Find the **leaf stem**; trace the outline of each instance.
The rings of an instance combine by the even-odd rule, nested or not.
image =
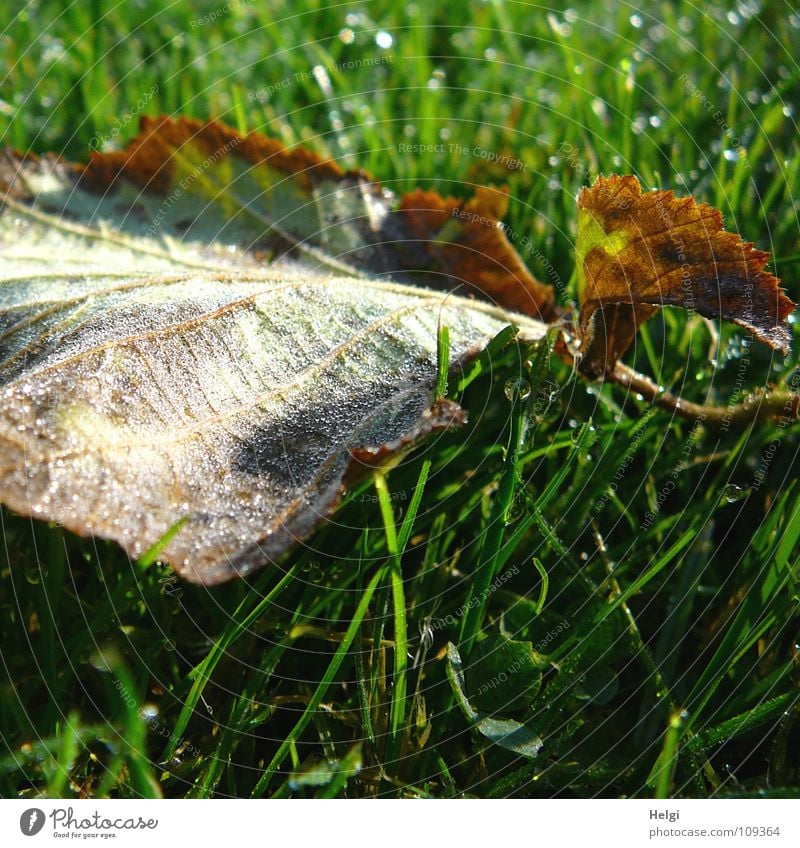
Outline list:
[[[797,419],[800,396],[784,390],[777,390],[769,392],[753,393],[742,402],[723,407],[694,403],[661,388],[650,378],[619,362],[606,378],[639,394],[649,402],[688,420],[700,419],[712,427],[740,426],[758,420]]]

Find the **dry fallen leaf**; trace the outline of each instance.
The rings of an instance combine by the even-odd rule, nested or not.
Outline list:
[[[435,400],[438,325],[449,327],[451,364],[464,364],[513,319],[525,339],[541,338],[547,327],[535,318],[509,314],[491,304],[378,278],[379,270],[401,276],[426,270],[432,281],[457,268],[459,285],[492,280],[523,290],[533,313],[549,293],[531,277],[498,229],[482,226],[475,236],[493,235],[474,250],[470,225],[453,219],[447,269],[429,248],[417,217],[430,215],[431,195],[419,210],[407,200],[393,212],[393,198],[361,174],[348,174],[306,152],[289,152],[261,136],[242,137],[218,124],[148,121],[128,152],[94,157],[85,169],[55,160],[6,154],[0,170],[0,374],[0,500],[18,512],[56,521],[78,534],[96,534],[116,541],[137,557],[183,521],[160,555],[188,579],[209,585],[252,571],[306,535],[340,500],[343,480],[362,463],[382,460],[436,428],[465,420],[456,403]],[[283,252],[293,254],[267,266],[264,260]],[[438,226],[436,251],[446,249]]]
[[[581,371],[591,377],[609,373],[634,339],[638,326],[663,305],[681,306],[708,317],[729,320],[751,331],[763,342],[785,353],[791,337],[784,322],[795,306],[779,288],[779,280],[764,269],[769,255],[742,241],[737,234],[723,231],[720,211],[689,198],[676,198],[671,191],[642,192],[638,180],[632,176],[599,178],[593,186],[582,191],[578,199],[578,226],[576,254],[581,333]]]
[[[21,513],[56,521],[75,532],[115,539],[134,557],[164,539],[161,556],[187,579],[216,584],[266,564],[305,536],[336,507],[349,476],[391,457],[431,431],[464,421],[465,413],[453,402],[435,398],[438,327],[449,327],[451,367],[457,368],[476,356],[497,333],[514,322],[523,340],[541,339],[557,316],[552,290],[532,277],[498,225],[507,205],[506,193],[483,187],[466,203],[421,190],[396,198],[360,172],[349,172],[304,150],[289,150],[257,133],[242,136],[217,122],[144,118],[140,135],[122,152],[93,155],[87,166],[6,152],[0,166],[0,501]],[[664,192],[642,195],[634,178],[610,178],[581,193],[578,243],[583,372],[600,376],[615,364],[654,305],[674,303],[737,321],[773,346],[784,347],[788,337],[781,323],[792,306],[763,267],[767,256],[721,231],[718,212]],[[683,296],[678,274],[683,266],[691,269]],[[752,283],[752,303],[742,301],[740,286]]]

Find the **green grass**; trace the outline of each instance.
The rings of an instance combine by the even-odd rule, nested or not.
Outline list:
[[[544,348],[528,352],[512,345],[488,360],[470,382],[450,374],[449,392],[473,413],[466,429],[441,436],[392,471],[351,491],[336,518],[278,566],[209,592],[180,582],[161,565],[131,563],[116,547],[2,513],[0,725],[0,796],[109,796],[665,796],[798,795],[798,681],[800,489],[796,486],[799,425],[785,422],[720,432],[674,419],[613,387],[584,384]],[[618,2],[575,3],[573,16],[510,0],[471,4],[468,12],[436,3],[375,2],[325,7],[317,2],[193,3],[41,0],[0,10],[0,140],[18,148],[84,159],[89,143],[123,142],[135,132],[136,112],[215,117],[320,150],[400,191],[419,185],[463,197],[485,182],[508,183],[512,199],[507,221],[524,260],[569,303],[575,192],[598,173],[625,172],[720,206],[732,228],[774,253],[774,268],[797,299],[800,70],[800,16],[783,3],[765,0],[758,15],[699,13],[690,3],[651,3],[644,12]],[[667,310],[651,321],[627,361],[693,400],[726,405],[732,394],[791,379],[794,363],[742,345],[742,334],[726,326],[712,362],[708,329],[701,319]],[[504,391],[508,379],[530,383],[530,396]],[[422,155],[399,151],[400,143],[439,146]],[[489,153],[520,163],[511,169],[487,161]],[[327,82],[309,73],[315,64],[327,68]]]

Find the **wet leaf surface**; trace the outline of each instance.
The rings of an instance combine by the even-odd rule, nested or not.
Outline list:
[[[290,153],[261,137],[243,139],[222,127],[184,122],[145,123],[144,135],[127,153],[96,156],[85,170],[50,158],[5,156],[0,171],[5,200],[0,213],[0,499],[16,511],[61,523],[72,531],[115,539],[135,558],[170,534],[160,556],[193,581],[212,585],[266,564],[309,533],[339,503],[346,480],[440,428],[463,423],[466,415],[455,403],[436,399],[438,327],[449,327],[451,367],[458,370],[513,320],[525,338],[540,338],[545,326],[536,319],[510,315],[491,304],[369,275],[370,240],[385,238],[369,228],[376,217],[386,224],[391,198],[359,175],[343,175],[336,166],[304,153]],[[424,267],[435,272],[436,260],[426,255]],[[283,247],[288,254],[268,264]]]

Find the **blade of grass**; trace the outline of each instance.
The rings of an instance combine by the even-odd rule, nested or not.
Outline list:
[[[496,573],[499,555],[506,524],[506,517],[511,506],[519,480],[519,463],[525,437],[529,392],[515,390],[512,401],[511,430],[503,469],[496,494],[492,504],[488,525],[484,532],[482,544],[467,603],[467,612],[463,619],[459,642],[462,655],[468,657],[482,622],[491,584]]]
[[[386,754],[386,763],[393,766],[399,757],[405,717],[407,684],[408,646],[406,608],[400,550],[391,505],[391,500],[385,476],[380,471],[374,475],[374,483],[383,520],[390,563],[390,577],[392,593],[395,644],[394,651],[393,686],[390,713],[390,738]]]
[[[648,779],[648,784],[654,785],[654,797],[661,799],[670,797],[671,789],[678,761],[679,743],[683,724],[688,715],[683,711],[675,711],[670,717],[667,729],[664,735],[664,740],[662,749],[658,759]]]
[[[386,575],[386,567],[378,569],[367,585],[342,640],[298,722],[284,739],[270,762],[264,770],[251,794],[251,797],[261,797],[284,760],[312,719],[315,712],[321,703],[349,650],[357,634],[370,602],[377,587]]]
[[[193,682],[175,724],[175,728],[163,756],[163,760],[169,760],[173,755],[178,743],[183,737],[189,722],[202,696],[203,691],[215,667],[228,650],[248,629],[276,599],[286,587],[293,582],[297,569],[296,565],[288,569],[278,583],[249,612],[245,612],[252,603],[252,599],[249,595],[241,603],[232,616],[232,623],[217,640],[201,663],[190,672]]]

